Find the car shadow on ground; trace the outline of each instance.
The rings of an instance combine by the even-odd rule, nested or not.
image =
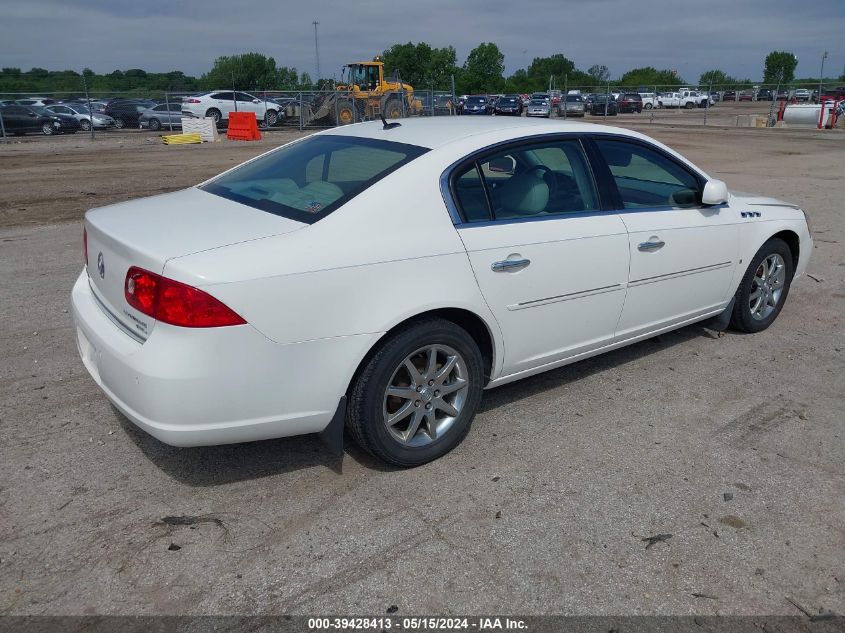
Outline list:
[[[309,435],[237,444],[205,447],[181,448],[169,446],[140,430],[113,406],[114,413],[127,435],[150,461],[173,478],[187,485],[199,487],[214,486],[278,475],[321,466],[342,474],[343,455],[333,455],[316,435]],[[560,387],[594,374],[620,367],[656,352],[702,337],[717,338],[717,334],[697,324],[659,336],[486,392],[479,409],[480,413]],[[347,433],[344,440],[344,454],[368,470],[391,471],[396,469],[386,465],[358,447]]]

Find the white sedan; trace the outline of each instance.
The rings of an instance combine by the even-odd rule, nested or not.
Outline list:
[[[446,454],[466,437],[483,391],[712,317],[717,325],[754,333],[768,328],[783,308],[792,280],[805,271],[813,246],[805,215],[796,205],[748,194],[735,194],[666,146],[635,132],[590,124],[479,117],[402,120],[400,125],[369,122],[321,132],[273,150],[193,188],[89,211],[85,219],[85,268],[71,291],[78,346],[84,365],[114,405],[134,423],[167,444],[186,446],[242,442],[317,432],[339,449],[344,427],[371,454],[398,466],[415,466]]]

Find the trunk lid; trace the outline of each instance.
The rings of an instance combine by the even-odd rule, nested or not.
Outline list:
[[[184,190],[118,204],[89,211],[85,217],[88,251],[87,273],[92,290],[100,305],[113,321],[138,340],[146,340],[155,325],[155,319],[138,311],[127,303],[124,292],[126,273],[131,266],[137,266],[161,275],[167,260],[232,244],[290,232],[308,225],[246,206],[194,188]]]

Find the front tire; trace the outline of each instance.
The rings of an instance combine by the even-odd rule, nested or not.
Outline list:
[[[219,126],[221,122],[222,118],[222,114],[217,108],[211,108],[205,113],[205,117],[214,119],[215,126]]]
[[[787,244],[778,238],[772,238],[763,245],[751,261],[743,277],[735,296],[735,303],[731,319],[731,325],[741,331],[751,333],[759,332],[768,328],[778,316],[786,300],[794,273],[792,254]]]
[[[152,118],[149,122],[149,129],[152,131],[158,131],[161,129],[162,125],[160,121],[156,118]]]
[[[115,127],[118,129],[123,129],[126,127],[126,123],[124,119],[123,118],[118,116],[119,117],[114,117],[115,121]]]
[[[51,123],[47,122],[46,122],[42,124],[41,129],[42,133],[47,136],[55,134],[54,133],[54,129]]]
[[[264,122],[267,127],[272,127],[276,125],[279,121],[279,117],[278,113],[274,110],[267,110],[265,113]]]
[[[84,131],[90,131],[91,127],[91,122],[88,120],[84,119],[80,121],[81,129]]]
[[[382,342],[362,368],[353,386],[348,409],[347,425],[356,442],[369,453],[390,464],[401,467],[414,467],[441,457],[457,446],[468,433],[482,394],[484,372],[482,356],[474,340],[464,329],[451,322],[438,318],[426,318],[401,329]]]
[[[397,119],[402,117],[402,108],[401,103],[398,98],[390,98],[386,103],[383,113],[386,119]]]

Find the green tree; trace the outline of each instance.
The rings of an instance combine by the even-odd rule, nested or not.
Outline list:
[[[459,77],[460,93],[496,92],[503,87],[504,83],[503,75],[504,71],[504,56],[495,43],[481,43],[469,53]]]
[[[383,52],[382,58],[384,62],[387,76],[400,76],[402,80],[419,89],[426,89],[433,86],[437,89],[446,89],[450,84],[450,76],[456,72],[456,53],[454,47],[434,48],[424,42],[416,43],[409,42],[404,44],[395,44]]]
[[[562,54],[558,53],[549,57],[539,58],[534,58],[531,64],[527,70],[527,74],[534,90],[545,90],[550,88],[549,84],[553,83],[555,88],[559,89],[563,89],[565,82],[569,75],[573,75],[575,70],[575,64]]]
[[[608,67],[605,65],[593,65],[587,70],[587,74],[596,85],[606,84],[610,78],[610,73]]]
[[[259,53],[248,53],[238,55],[218,57],[214,62],[212,69],[201,77],[200,82],[207,89],[216,89],[233,87],[239,90],[255,90],[276,88],[287,78],[276,65],[275,59]]]
[[[699,86],[706,86],[713,85],[714,87],[719,86],[724,86],[736,83],[736,80],[728,75],[724,71],[717,69],[706,71],[699,76]]]
[[[772,51],[766,56],[764,64],[764,73],[763,82],[769,84],[773,84],[778,82],[787,84],[793,81],[795,71],[798,61],[793,53],[784,51]]]
[[[652,67],[648,66],[647,67],[637,68],[631,70],[622,75],[618,83],[623,86],[635,88],[636,87],[668,86],[673,87],[679,86],[685,83],[682,78],[679,77],[675,71],[667,70],[658,70]]]

